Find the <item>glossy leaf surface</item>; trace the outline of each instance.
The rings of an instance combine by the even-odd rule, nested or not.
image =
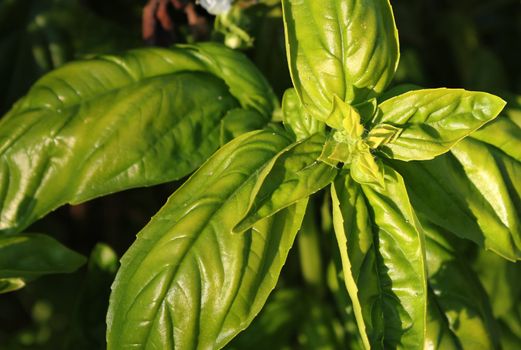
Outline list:
[[[304,215],[306,201],[300,202],[258,223],[250,230],[241,234],[232,233],[232,229],[247,212],[249,199],[258,187],[257,182],[262,173],[262,169],[270,164],[272,159],[291,142],[287,137],[272,130],[243,135],[224,146],[177,191],[170,198],[167,203],[139,234],[137,240],[125,255],[113,287],[108,317],[108,349],[123,349],[139,347],[154,349],[180,348],[185,349],[220,348],[239,332],[246,327],[260,310],[274,286]]]
[[[372,187],[358,185],[349,178],[336,181],[332,189],[334,225],[342,260],[346,288],[351,298],[359,329],[372,348],[417,348],[422,346],[425,340],[427,295],[425,256],[423,232],[410,205],[406,190],[400,175],[387,166],[385,172],[385,190],[378,190]]]
[[[446,152],[457,142],[497,116],[506,104],[503,100],[493,95],[481,92],[474,92],[457,89],[432,89],[411,91],[384,101],[379,107],[379,112],[373,124],[390,124],[401,129],[400,133],[389,142],[385,143],[379,148],[387,157],[406,161],[431,159]]]
[[[84,264],[85,258],[64,246],[55,240],[45,235],[39,234],[21,234],[14,236],[0,236],[0,293],[18,289],[24,286],[26,282],[41,276],[49,274],[62,273],[69,273],[74,271]]]
[[[317,160],[321,152],[326,137],[321,134],[316,134],[298,143],[294,144],[280,155],[262,181],[262,185],[256,194],[247,215],[237,226],[234,230],[240,232],[249,228],[256,222],[263,218],[271,215],[301,199],[306,198],[326,186],[333,181],[337,173],[336,167],[331,166]]]
[[[286,44],[289,66],[294,86],[305,107],[313,117],[320,119],[326,118],[331,109],[333,96],[337,95],[342,100],[351,104],[361,103],[382,92],[391,80],[396,69],[399,57],[397,33],[391,8],[388,0],[365,0],[361,1],[347,0],[328,0],[324,1],[304,0],[283,0],[284,19],[286,35]]]
[[[511,132],[514,136],[502,145],[495,146],[470,137],[459,142],[450,153],[426,162],[393,163],[405,178],[415,207],[424,216],[437,225],[463,238],[469,239],[486,248],[510,260],[517,260],[521,258],[520,231],[521,185],[518,179],[521,172],[521,162],[516,159],[516,144],[519,143],[521,128],[513,129],[513,123],[501,122],[501,118],[491,124],[480,131],[480,135],[494,131]]]
[[[51,210],[66,203],[78,203],[98,196],[133,187],[147,186],[177,179],[193,171],[219,146],[224,131],[237,132],[229,119],[238,119],[238,108],[245,109],[244,118],[255,119],[252,128],[268,121],[274,104],[272,93],[262,76],[244,56],[214,44],[203,44],[173,49],[146,49],[131,51],[122,56],[105,56],[95,59],[70,64],[43,77],[0,123],[0,200],[3,204],[0,213],[0,230],[14,231],[19,230]],[[242,74],[235,77],[234,69],[241,69]]]

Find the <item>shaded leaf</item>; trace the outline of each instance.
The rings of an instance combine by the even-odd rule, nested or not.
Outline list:
[[[90,255],[87,266],[87,270],[70,322],[70,327],[67,333],[67,347],[72,348],[74,347],[82,349],[101,349],[105,348],[105,339],[106,329],[105,316],[107,311],[110,292],[110,287],[113,281],[119,266],[118,258],[115,252],[107,245],[99,242],[93,249]]]
[[[463,349],[499,349],[497,327],[487,296],[477,277],[464,260],[459,258],[457,253],[437,228],[424,222],[426,237],[427,257],[429,276],[429,285],[433,290],[432,300],[443,312],[450,330],[460,344]]]
[[[225,349],[237,349],[264,350],[268,348],[277,349],[290,349],[295,341],[295,336],[306,311],[302,302],[303,294],[301,290],[291,289],[283,289],[279,290],[275,290],[262,310],[249,327],[225,347]]]
[[[62,273],[70,273],[74,271],[84,264],[85,258],[77,253],[65,247],[55,240],[45,235],[39,234],[22,234],[14,236],[0,236],[0,292],[6,292],[17,289],[22,288],[26,282],[44,275]]]

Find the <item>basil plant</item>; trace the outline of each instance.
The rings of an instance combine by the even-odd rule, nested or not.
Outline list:
[[[0,289],[4,292],[20,288],[31,279],[47,273],[72,271],[84,263],[81,257],[46,235],[22,233],[31,223],[64,204],[76,204],[117,191],[169,182],[191,175],[143,229],[123,258],[111,291],[106,337],[108,349],[183,349],[258,348],[262,344],[276,344],[282,328],[300,327],[301,337],[279,348],[301,343],[301,348],[430,349],[491,349],[499,347],[497,322],[483,285],[459,249],[469,241],[511,262],[521,258],[520,184],[521,164],[521,123],[505,115],[495,119],[506,105],[502,99],[488,93],[445,88],[425,89],[399,86],[387,91],[399,61],[398,35],[389,0],[282,0],[288,63],[293,83],[279,103],[264,77],[243,54],[213,43],[142,49],[70,63],[42,77],[0,121]],[[284,289],[284,280],[253,325],[249,336],[257,340],[246,346],[242,336],[230,341],[253,322],[274,290],[297,234],[305,279],[325,291],[334,309],[322,308],[311,299]],[[326,344],[317,340],[326,333],[336,340]],[[299,322],[311,313],[316,323]]]

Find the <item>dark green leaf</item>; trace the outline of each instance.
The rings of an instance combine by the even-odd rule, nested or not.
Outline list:
[[[429,290],[427,312],[427,322],[425,338],[425,348],[435,350],[458,350],[462,349],[461,345],[456,335],[451,330],[449,327],[448,322],[443,312],[437,302],[434,294],[430,288]]]
[[[366,0],[362,1],[328,0],[323,1],[305,0],[283,0],[284,19],[286,34],[286,46],[290,70],[295,88],[308,112],[314,117],[323,120],[330,112],[334,94],[349,104],[360,103],[382,92],[391,80],[398,64],[399,54],[397,33],[391,8],[388,0]]]
[[[493,309],[494,315],[499,318],[511,312],[511,310],[515,309],[521,297],[521,265],[518,263],[514,263],[506,260],[493,253],[484,251],[480,251],[474,267],[482,284],[487,292]]]
[[[105,316],[107,311],[110,292],[110,286],[114,279],[119,263],[116,253],[107,245],[99,242],[92,251],[88,261],[87,270],[80,293],[78,298],[70,321],[70,325],[67,334],[67,348],[92,349],[101,349],[105,348],[105,339],[106,329]]]
[[[515,145],[519,143],[520,129],[512,123],[500,121],[503,117],[491,124],[479,132],[479,137],[497,145],[479,141],[472,136],[461,141],[453,147],[452,151],[431,161],[419,162],[392,162],[405,178],[415,207],[424,216],[437,225],[463,238],[469,239],[480,245],[510,260],[517,260],[521,258],[521,184],[518,179],[521,172],[521,162],[515,158],[517,151]],[[484,136],[487,132],[492,135],[504,135],[509,133],[513,136],[502,142],[489,136]]]
[[[431,159],[446,152],[457,142],[497,116],[505,105],[504,101],[496,96],[480,92],[474,92],[457,89],[448,89],[442,88],[411,91],[389,99],[380,104],[378,113],[374,121],[377,128],[379,124],[390,124],[403,130],[390,141],[384,144],[379,148],[387,157],[406,161]]]
[[[423,232],[411,207],[403,181],[398,173],[386,166],[385,171],[385,190],[367,186],[360,186],[348,177],[336,181],[332,189],[334,226],[341,255],[346,288],[351,298],[359,329],[366,345],[377,349],[401,347],[406,348],[419,348],[423,346],[425,339],[427,295],[425,256]]]
[[[258,188],[257,182],[262,176],[263,170],[292,141],[273,129],[243,135],[224,146],[177,191],[170,198],[167,203],[139,234],[137,240],[122,259],[122,265],[114,283],[107,320],[108,321],[108,349],[134,347],[170,349],[220,348],[246,327],[260,310],[274,286],[304,215],[306,201],[302,201],[258,223],[250,230],[242,234],[232,233],[232,229],[247,212],[249,200]]]
[[[236,337],[225,349],[230,350],[234,349],[239,350],[265,350],[269,348],[274,349],[291,349],[294,342],[297,330],[302,322],[303,318],[307,311],[305,306],[302,302],[304,296],[301,290],[291,289],[275,290],[261,312],[247,329]]]
[[[0,292],[5,292],[17,289],[23,287],[25,282],[44,275],[60,273],[70,273],[74,271],[84,264],[85,258],[62,245],[55,240],[47,236],[40,234],[21,234],[14,236],[0,236]]]

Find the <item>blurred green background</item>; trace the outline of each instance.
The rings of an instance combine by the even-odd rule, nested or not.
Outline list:
[[[156,22],[154,40],[143,40],[141,33],[142,9],[147,1],[127,0],[0,0],[0,115],[4,114],[29,88],[41,75],[72,60],[144,46],[152,43],[166,45],[197,40],[215,40],[244,51],[264,73],[279,96],[291,85],[284,50],[284,37],[279,0],[238,1],[230,13],[214,18],[196,5],[197,16],[208,31],[194,35],[194,24],[187,19],[186,13],[171,6],[168,10],[175,26],[170,34]],[[89,258],[89,263],[74,274],[42,277],[21,290],[0,296],[0,349],[104,349],[105,315],[111,283],[118,266],[118,260],[132,242],[136,233],[142,228],[178,186],[180,182],[143,189],[138,189],[115,194],[80,205],[63,207],[33,225],[27,232],[44,232]],[[495,93],[509,101],[509,113],[521,114],[521,2],[517,0],[393,0],[393,5],[401,43],[401,60],[394,84],[408,83],[429,87],[458,87]],[[298,244],[292,252],[281,281],[282,288],[274,294],[268,308],[254,324],[256,328],[270,326],[271,342],[265,345],[274,349],[285,348],[290,344],[303,349],[318,349],[320,345],[309,340],[336,337],[338,322],[328,303],[331,295],[319,290],[308,282],[305,290],[296,288],[306,283],[298,268],[299,253]],[[521,309],[507,320],[502,320],[502,336],[511,340],[502,345],[521,344]],[[254,338],[251,331],[248,336],[240,336],[229,348],[243,349],[264,346],[261,339]],[[518,279],[515,298],[520,301],[521,279],[518,266],[510,265],[511,275]],[[485,264],[505,264],[493,257],[476,257],[476,269]],[[279,325],[286,325],[307,317],[301,315],[309,316],[299,330],[290,328],[281,333]],[[303,311],[303,302],[306,298],[325,302],[322,306]],[[335,343],[337,348],[345,348],[350,342],[342,337]],[[323,221],[321,229],[327,231],[328,223]],[[277,314],[276,322],[271,321],[270,314]],[[274,338],[283,340],[279,343],[272,343]]]

